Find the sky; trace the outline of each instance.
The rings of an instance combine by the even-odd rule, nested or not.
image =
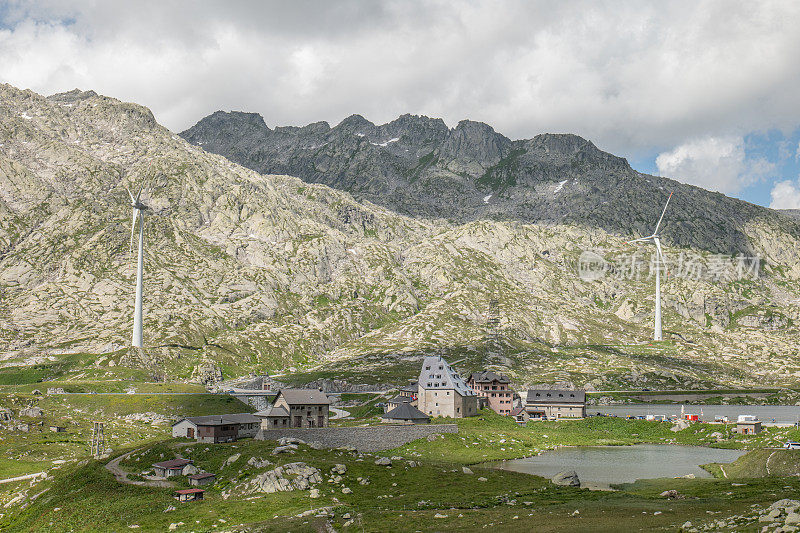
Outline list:
[[[78,88],[149,106],[160,123],[178,133],[217,109],[259,112],[269,125],[301,125],[322,120],[335,124],[355,112],[378,124],[408,113],[443,118],[450,127],[467,118],[482,121],[514,140],[542,133],[574,133],[589,139],[602,149],[627,158],[638,171],[666,176],[773,208],[800,208],[800,2],[780,1],[485,1],[350,0],[326,1],[160,1],[0,0],[0,81],[46,95]]]

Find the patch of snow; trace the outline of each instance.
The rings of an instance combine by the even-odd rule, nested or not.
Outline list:
[[[569,180],[565,180],[560,182],[556,188],[555,187],[554,194],[559,192],[568,181]]]
[[[399,138],[393,138],[389,140],[382,143],[369,143],[375,146],[379,146],[384,147],[388,146],[388,144],[399,141]]]
[[[61,103],[63,104],[59,104],[63,107],[71,107],[74,105],[71,103]]]
[[[363,133],[356,133],[355,135],[359,137],[363,137],[366,135]]]
[[[488,204],[489,202],[489,201],[493,195],[494,194],[490,194],[484,197],[483,198],[483,202]]]
[[[28,120],[31,120],[33,117],[24,112],[21,114],[21,118]]]

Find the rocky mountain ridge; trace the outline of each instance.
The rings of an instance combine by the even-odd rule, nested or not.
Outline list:
[[[571,134],[540,134],[533,138],[512,141],[484,123],[464,120],[450,130],[442,120],[406,114],[387,124],[375,125],[359,115],[350,116],[334,127],[322,121],[302,127],[268,127],[260,114],[216,111],[179,135],[189,142],[259,172],[294,175],[310,183],[321,183],[352,193],[356,199],[368,201],[414,217],[443,218],[459,223],[483,219],[508,220],[541,224],[575,224],[599,228],[619,236],[649,235],[670,191],[675,193],[663,231],[665,241],[674,245],[725,253],[751,253],[755,250],[744,229],[751,219],[770,219],[770,224],[796,236],[800,235],[798,222],[768,209],[657,176],[644,175],[632,169],[625,159],[602,151],[585,139]]]
[[[648,275],[633,279],[609,275],[589,282],[578,277],[577,267],[583,250],[594,250],[612,260],[636,251],[617,235],[583,225],[524,224],[518,221],[478,220],[463,223],[406,216],[332,188],[283,175],[262,175],[190,144],[157,123],[148,108],[80,90],[48,97],[0,84],[0,375],[5,379],[124,376],[142,369],[173,379],[229,378],[251,372],[282,372],[289,368],[320,369],[319,379],[356,379],[360,382],[405,382],[402,368],[413,367],[423,353],[443,353],[464,368],[489,368],[508,373],[519,383],[568,381],[602,390],[625,385],[670,386],[795,384],[800,376],[797,324],[800,319],[798,239],[770,214],[750,219],[741,231],[765,261],[762,275],[751,279],[674,277],[665,282],[665,343],[649,344],[654,282]],[[144,188],[143,200],[153,209],[146,220],[145,351],[129,350],[135,266],[129,247],[131,212],[126,188]],[[706,267],[716,258],[707,251],[665,247],[672,260],[689,250]],[[465,166],[476,149],[454,140],[448,147]],[[503,149],[502,140],[479,149],[479,153]],[[427,127],[433,139],[442,129],[433,121]]]

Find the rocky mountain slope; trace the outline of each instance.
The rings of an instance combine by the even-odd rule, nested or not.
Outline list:
[[[585,282],[576,273],[582,250],[594,250],[613,260],[636,250],[603,229],[569,224],[526,224],[513,220],[476,220],[463,223],[402,215],[329,187],[282,175],[262,175],[191,144],[159,125],[147,108],[78,90],[48,97],[0,84],[0,380],[26,379],[28,369],[76,375],[123,375],[127,367],[163,371],[171,379],[197,379],[213,367],[227,378],[253,370],[273,372],[322,364],[343,374],[390,380],[404,377],[395,371],[426,352],[444,353],[463,368],[488,366],[511,374],[520,383],[565,379],[606,389],[632,383],[641,386],[696,386],[714,384],[795,384],[800,376],[797,322],[800,318],[796,233],[768,212],[758,211],[738,230],[764,259],[763,276],[753,279],[673,277],[665,283],[665,343],[649,344],[654,280],[611,275]],[[145,351],[129,350],[135,266],[129,247],[131,214],[126,188],[145,188],[142,198],[153,209],[146,221]],[[703,250],[665,248],[670,259],[691,252],[704,269],[719,259]],[[496,329],[488,327],[491,316],[500,319]]]
[[[325,121],[302,127],[278,127],[270,129],[259,114],[217,111],[181,134],[189,142],[264,174],[288,174],[350,192],[356,199],[369,201],[412,216],[432,218],[439,217],[462,223],[479,219],[512,220],[526,223],[575,224],[597,227],[622,236],[650,234],[670,191],[675,193],[665,229],[665,240],[675,245],[726,253],[751,253],[754,247],[743,228],[753,219],[769,219],[770,225],[800,236],[799,224],[765,208],[661,177],[640,174],[632,169],[625,159],[604,152],[585,139],[570,134],[542,134],[530,139],[512,141],[483,123],[464,120],[450,130],[441,119],[404,115],[387,124],[376,125],[355,114],[332,128]]]

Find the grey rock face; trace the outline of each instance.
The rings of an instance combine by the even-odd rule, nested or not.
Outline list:
[[[624,161],[573,135],[544,135],[525,141],[510,141],[484,125],[466,122],[451,130],[440,120],[407,115],[381,126],[355,116],[332,128],[324,123],[269,130],[257,114],[217,114],[217,126],[251,132],[252,146],[236,145],[239,156],[279,164],[304,177],[355,191],[351,194],[289,176],[263,175],[192,145],[156,123],[148,109],[85,91],[46,97],[0,84],[0,350],[4,366],[44,365],[55,369],[71,353],[99,354],[84,364],[111,378],[121,365],[145,368],[154,379],[192,380],[219,387],[221,380],[258,371],[288,370],[325,361],[347,371],[393,366],[416,367],[419,355],[442,349],[468,355],[469,361],[504,365],[522,383],[565,380],[606,390],[618,386],[707,388],[714,383],[738,386],[793,385],[796,381],[800,288],[800,247],[791,218],[760,209],[757,221],[747,218],[754,207],[690,188],[679,195],[665,234],[678,241],[703,243],[710,234],[725,249],[737,242],[729,231],[746,220],[747,242],[756,242],[770,272],[750,284],[670,278],[664,286],[665,331],[671,344],[647,356],[634,347],[651,336],[653,279],[606,278],[588,284],[577,278],[576,265],[581,250],[600,248],[607,257],[631,252],[620,237],[586,225],[645,231],[660,212],[652,195],[665,193],[673,183],[633,173]],[[146,228],[145,350],[129,350],[135,263],[129,252],[130,210],[126,188],[141,188],[151,211]],[[487,312],[493,298],[499,302],[498,350],[486,350]],[[368,202],[356,202],[352,195],[424,215],[453,217],[454,221],[408,217]],[[520,224],[514,220],[565,221],[558,224]],[[731,204],[744,207],[728,224]],[[351,443],[310,438],[335,447]],[[665,246],[671,259],[683,251]],[[354,379],[368,384],[384,378]]]
[[[578,476],[575,471],[563,471],[556,474],[551,480],[554,484],[561,486],[580,486],[580,481]]]
[[[627,236],[649,234],[669,191],[676,191],[663,231],[664,242],[723,253],[752,252],[753,246],[743,229],[752,220],[766,218],[800,236],[797,222],[770,210],[661,177],[645,175],[633,170],[624,159],[602,151],[590,142],[572,134],[542,134],[530,139],[511,141],[484,123],[465,120],[449,130],[442,120],[421,116],[404,115],[385,125],[376,125],[356,114],[332,128],[326,123],[270,129],[258,114],[217,111],[180,134],[191,143],[264,174],[291,174],[311,183],[321,183],[350,192],[354,196],[412,216],[441,217],[463,222],[484,218],[527,222],[580,224]]]

